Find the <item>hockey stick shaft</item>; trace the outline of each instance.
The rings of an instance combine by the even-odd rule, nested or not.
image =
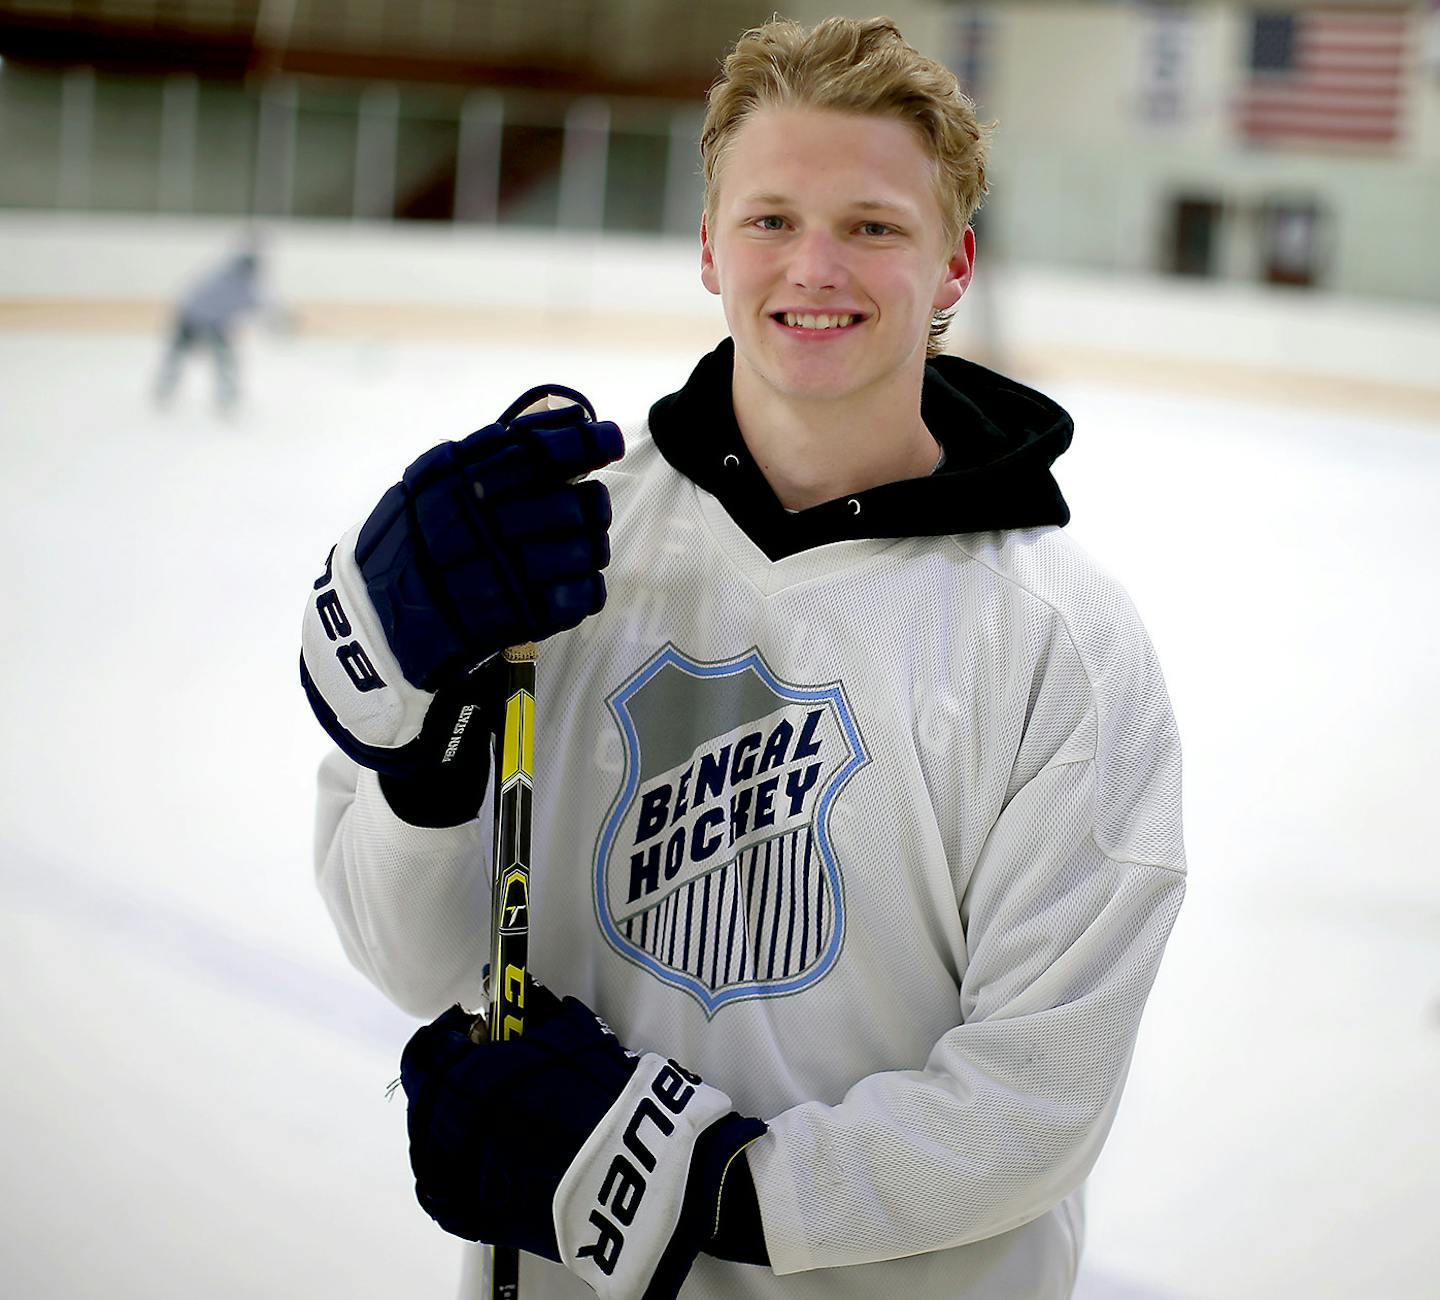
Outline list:
[[[503,651],[506,673],[504,723],[497,752],[494,816],[494,873],[492,897],[492,937],[489,1029],[491,1038],[499,1042],[523,1034],[525,974],[528,960],[529,890],[533,780],[536,644],[526,643]],[[490,1300],[517,1300],[519,1293],[519,1256],[514,1248],[494,1247],[492,1253]]]

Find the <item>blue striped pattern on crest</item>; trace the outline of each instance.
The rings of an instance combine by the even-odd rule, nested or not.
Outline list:
[[[712,992],[733,986],[783,980],[798,976],[818,962],[831,935],[835,913],[826,874],[815,850],[813,833],[807,826],[745,849],[733,859],[669,894],[660,904],[623,922],[618,928],[627,940],[665,966],[692,976]]]

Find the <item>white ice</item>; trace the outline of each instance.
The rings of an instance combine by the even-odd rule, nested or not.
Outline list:
[[[459,1252],[411,1200],[401,1100],[384,1096],[411,1023],[348,969],[310,879],[312,773],[325,747],[297,685],[298,626],[303,596],[333,540],[419,450],[486,422],[529,383],[563,377],[621,420],[684,379],[691,353],[263,340],[245,353],[246,404],[231,420],[212,413],[209,374],[198,360],[170,412],[148,404],[159,339],[0,332],[0,535],[6,575],[0,619],[0,940],[5,1061],[0,1110],[0,1293],[15,1300],[126,1300],[451,1297]],[[1092,1180],[1084,1300],[1262,1300],[1435,1295],[1440,1177],[1440,897],[1431,788],[1440,769],[1435,516],[1440,499],[1440,427],[1069,382],[1051,389],[1076,415],[1077,442],[1058,467],[1079,539],[1131,589],[1165,665],[1185,741],[1191,889],[1150,1004],[1121,1114]]]

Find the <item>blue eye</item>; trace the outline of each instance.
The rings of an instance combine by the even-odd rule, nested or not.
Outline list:
[[[779,230],[783,228],[785,223],[783,218],[774,215],[762,217],[758,219],[755,224],[765,230]]]
[[[891,233],[891,228],[887,225],[877,222],[865,222],[860,228],[864,234],[882,236]]]

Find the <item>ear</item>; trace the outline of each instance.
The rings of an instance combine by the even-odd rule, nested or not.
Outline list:
[[[934,310],[944,310],[955,305],[967,289],[973,274],[975,251],[975,239],[973,228],[967,226],[960,243],[947,263],[944,274],[933,301]]]
[[[709,235],[706,217],[702,214],[700,230],[701,254],[700,264],[702,285],[713,294],[720,295],[720,284],[712,246]]]

